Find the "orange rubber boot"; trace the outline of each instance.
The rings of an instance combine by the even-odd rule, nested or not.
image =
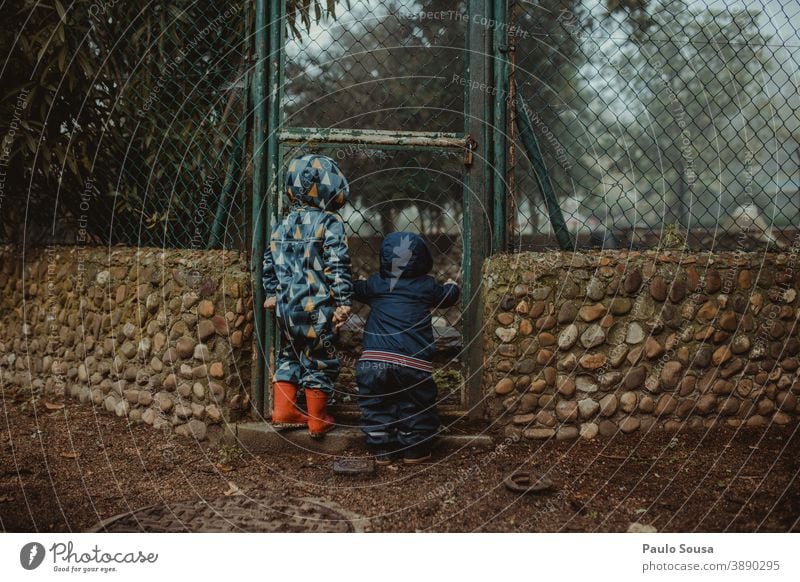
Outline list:
[[[274,384],[274,404],[272,418],[273,425],[279,428],[301,428],[306,426],[308,422],[308,417],[299,410],[296,405],[296,398],[297,388],[294,384],[277,380]]]
[[[327,413],[327,403],[328,397],[326,393],[320,390],[314,389],[306,389],[305,391],[308,410],[308,422],[309,432],[312,437],[317,438],[321,437],[335,427],[335,419]]]

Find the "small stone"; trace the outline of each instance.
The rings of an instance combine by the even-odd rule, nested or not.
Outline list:
[[[617,397],[613,394],[608,394],[601,399],[599,403],[600,411],[601,416],[608,417],[612,416],[616,412],[618,403]]]
[[[620,316],[629,313],[632,307],[631,299],[621,297],[617,297],[613,299],[612,298],[609,308],[610,313],[616,316]]]
[[[601,436],[605,437],[609,437],[614,436],[617,432],[618,428],[616,424],[612,421],[605,419],[598,422],[598,431]]]
[[[718,292],[720,289],[722,284],[721,279],[719,272],[715,269],[709,269],[705,277],[705,287],[707,292],[712,294]]]
[[[515,372],[522,374],[530,374],[535,368],[535,361],[529,358],[525,358],[517,362],[515,366]]]
[[[655,402],[652,397],[648,396],[643,396],[639,401],[638,407],[639,411],[643,413],[648,414],[652,413],[655,407]]]
[[[623,412],[627,413],[631,413],[636,409],[638,402],[638,398],[635,392],[630,391],[623,393],[620,397],[620,407]]]
[[[584,419],[588,419],[593,417],[597,412],[600,408],[600,404],[593,399],[589,398],[585,398],[578,401],[578,406],[580,417]]]
[[[571,422],[578,419],[578,406],[576,402],[569,400],[561,400],[556,405],[556,416],[561,420],[567,422]]]
[[[495,333],[499,339],[503,342],[507,343],[512,341],[517,335],[517,330],[513,328],[498,327],[495,331]]]
[[[180,436],[191,437],[199,441],[204,440],[207,434],[207,428],[205,423],[196,419],[191,419],[186,423],[175,428],[175,433]]]
[[[523,437],[531,439],[545,439],[552,438],[555,434],[555,430],[550,428],[528,428],[523,433]]]
[[[578,327],[574,323],[567,326],[558,336],[558,347],[563,350],[567,350],[573,347],[578,338],[579,332]]]
[[[550,315],[537,319],[536,324],[536,329],[541,330],[545,330],[552,329],[556,324],[556,318]]]
[[[656,533],[659,531],[653,526],[648,524],[644,524],[637,522],[633,522],[628,526],[627,533]]]
[[[586,287],[586,292],[587,298],[594,301],[598,301],[604,297],[605,293],[605,288],[602,282],[598,279],[593,277],[590,281]]]
[[[564,324],[565,323],[570,323],[575,321],[577,317],[578,313],[578,308],[575,302],[568,301],[563,304],[559,310],[557,318],[558,323]]]
[[[726,331],[732,332],[736,330],[738,325],[736,314],[733,311],[727,310],[720,315],[719,324],[720,328]]]
[[[495,389],[496,394],[501,395],[505,395],[511,393],[514,389],[515,386],[513,380],[509,378],[503,378],[496,384]]]
[[[668,361],[663,366],[661,374],[661,381],[664,387],[669,388],[676,388],[681,378],[682,370],[682,364],[677,361]]]
[[[595,439],[599,431],[598,425],[594,423],[584,423],[580,425],[580,437],[586,440],[590,440]]]
[[[645,356],[649,359],[655,359],[659,357],[664,354],[665,349],[656,339],[652,337],[648,337],[645,343],[644,350]]]
[[[724,363],[728,361],[732,356],[731,352],[728,346],[721,346],[714,351],[712,357],[712,362],[715,366],[719,366]]]
[[[647,369],[643,366],[638,366],[630,369],[625,377],[624,383],[627,390],[634,390],[640,389],[643,387],[647,373]]]
[[[669,298],[672,303],[680,303],[684,298],[686,294],[686,283],[684,279],[677,279],[673,281],[673,282],[669,290]]]
[[[560,375],[557,379],[557,392],[568,398],[572,397],[575,393],[576,389],[576,382],[572,376]]]
[[[547,387],[547,382],[541,378],[536,380],[532,381],[530,387],[530,391],[536,394],[540,394],[540,393],[544,392]]]
[[[633,345],[637,344],[641,342],[645,339],[646,335],[640,323],[634,321],[629,324],[626,335],[626,343]]]
[[[171,411],[173,407],[174,403],[171,397],[168,393],[160,392],[155,395],[154,400],[157,408],[163,412],[167,413]]]
[[[641,285],[642,281],[642,277],[641,272],[637,269],[633,269],[627,273],[624,282],[624,289],[625,293],[629,295],[634,293],[638,290]]]
[[[630,416],[624,418],[620,420],[618,424],[620,431],[627,434],[635,431],[639,429],[641,423],[639,419],[635,417]]]
[[[737,335],[732,340],[730,348],[732,353],[737,354],[741,354],[745,353],[750,350],[751,342],[748,336],[744,335]]]
[[[541,346],[550,346],[556,343],[556,338],[552,334],[545,332],[538,334],[537,338]]]
[[[696,406],[696,410],[701,414],[706,414],[710,412],[715,408],[716,404],[716,396],[709,394],[705,394],[698,399]]]
[[[591,324],[584,332],[581,336],[581,344],[588,349],[601,345],[605,340],[605,332],[598,324]]]
[[[563,426],[558,429],[556,433],[556,440],[573,440],[579,437],[579,431],[577,427],[571,426]]]
[[[198,336],[201,342],[203,342],[213,336],[216,332],[214,324],[211,320],[204,319],[199,321],[197,328]]]
[[[604,305],[599,303],[594,305],[588,305],[581,307],[579,311],[579,315],[583,321],[588,322],[592,322],[602,317],[606,313],[606,309]]]
[[[529,336],[533,331],[533,325],[530,319],[525,318],[520,321],[519,326],[519,333],[524,336]]]
[[[209,373],[211,377],[218,379],[222,379],[224,376],[224,368],[222,362],[213,362],[209,369]]]
[[[510,313],[506,312],[499,312],[496,318],[499,323],[504,326],[510,326],[514,321],[514,315]]]
[[[613,347],[609,353],[609,363],[612,367],[616,368],[620,366],[624,360],[628,353],[628,348],[625,344],[620,344]]]
[[[667,294],[666,280],[661,276],[657,276],[652,279],[650,286],[650,293],[653,299],[657,301],[661,302],[665,301]]]
[[[178,339],[175,346],[177,351],[178,356],[183,359],[192,357],[195,347],[196,342],[191,338],[185,336]]]
[[[607,361],[607,356],[602,353],[586,353],[579,359],[579,363],[584,369],[591,370],[596,370],[604,366]]]
[[[678,403],[677,399],[670,394],[662,394],[659,398],[655,406],[654,412],[657,416],[668,415],[673,413],[677,407]]]
[[[593,393],[598,391],[598,385],[595,380],[592,376],[585,375],[581,375],[576,378],[575,382],[576,388],[579,391],[587,393]]]
[[[193,353],[193,358],[197,360],[204,361],[209,360],[211,356],[209,348],[206,344],[200,343],[195,346]]]
[[[206,299],[199,302],[197,311],[199,316],[205,318],[209,318],[213,316],[215,310],[214,305],[212,301]]]

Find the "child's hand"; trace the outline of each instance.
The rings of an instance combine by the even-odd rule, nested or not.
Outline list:
[[[271,296],[266,298],[263,305],[265,309],[269,309],[271,310],[275,308],[276,304],[276,298],[275,296]]]
[[[351,313],[351,307],[343,305],[336,308],[332,319],[334,324],[337,331],[348,319]]]
[[[443,284],[448,285],[457,285],[457,282],[455,281],[451,278],[450,278]]]

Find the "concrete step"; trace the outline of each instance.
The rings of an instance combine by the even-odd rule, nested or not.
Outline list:
[[[264,422],[247,422],[227,425],[223,437],[223,442],[228,445],[236,445],[252,453],[288,452],[305,453],[323,453],[335,455],[350,451],[365,452],[364,435],[360,430],[354,427],[339,426],[319,440],[311,438],[306,429],[284,430],[276,430],[271,424]],[[491,447],[494,441],[489,435],[451,434],[444,433],[435,440],[434,447],[438,450],[454,450],[470,447]]]

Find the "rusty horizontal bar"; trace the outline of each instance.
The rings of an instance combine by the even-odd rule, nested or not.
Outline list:
[[[350,144],[357,144],[369,146],[404,146],[450,148],[465,148],[468,142],[468,136],[456,133],[403,131],[341,129],[331,128],[288,128],[279,133],[280,142],[293,145]]]

